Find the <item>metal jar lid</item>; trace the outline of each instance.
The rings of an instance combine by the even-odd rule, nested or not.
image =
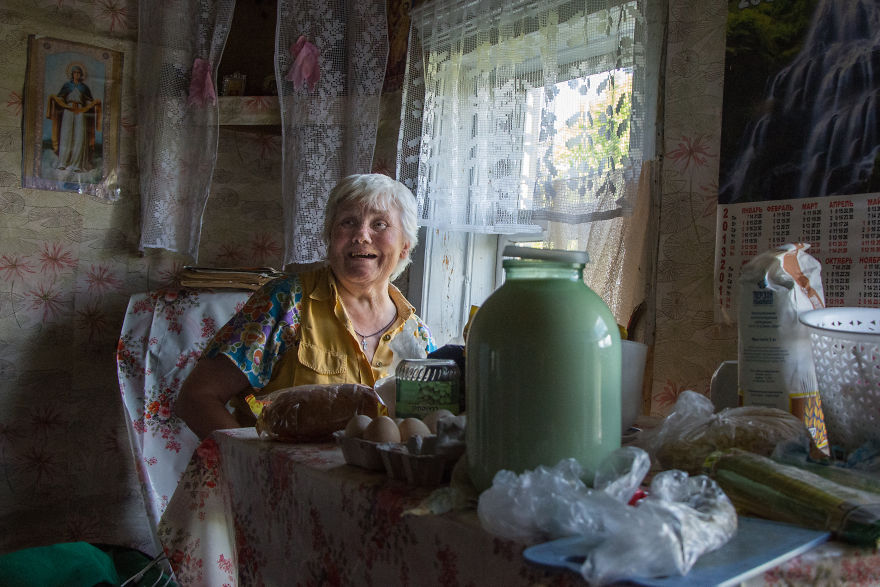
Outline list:
[[[503,256],[516,258],[542,260],[564,263],[580,264],[585,265],[589,262],[589,254],[585,251],[562,250],[556,249],[539,249],[528,247],[522,247],[514,245],[507,245],[503,251]]]
[[[460,372],[456,362],[451,359],[427,359],[405,359],[400,362],[397,367],[395,373],[398,379],[413,381],[456,381],[460,376]]]

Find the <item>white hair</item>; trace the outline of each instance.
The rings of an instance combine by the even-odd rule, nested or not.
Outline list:
[[[330,193],[326,204],[322,236],[325,245],[329,246],[333,226],[340,206],[351,203],[367,206],[379,210],[389,210],[393,208],[399,210],[405,239],[409,246],[406,257],[398,262],[391,276],[392,280],[399,276],[411,261],[410,256],[418,241],[418,230],[416,198],[405,185],[384,174],[355,174],[344,178],[337,183]]]

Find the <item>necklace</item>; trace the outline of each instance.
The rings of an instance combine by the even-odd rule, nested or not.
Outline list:
[[[362,348],[365,352],[367,348],[367,339],[372,338],[386,331],[393,323],[397,318],[396,313],[392,320],[380,329],[373,333],[369,335],[365,335],[360,333],[352,327],[355,333],[362,338],[361,345]]]

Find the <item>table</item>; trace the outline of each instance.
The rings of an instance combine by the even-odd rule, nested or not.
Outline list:
[[[117,371],[131,447],[138,472],[151,529],[155,532],[161,515],[198,443],[198,438],[171,410],[183,381],[192,369],[209,340],[244,303],[253,292],[246,290],[220,290],[180,288],[138,293],[131,296],[124,319],[117,348]]]
[[[492,536],[482,529],[473,510],[456,511],[440,515],[416,515],[409,512],[430,494],[431,488],[412,487],[383,475],[347,465],[335,444],[285,444],[259,439],[254,428],[218,431],[200,443],[160,521],[158,535],[181,585],[584,585],[579,574],[553,572],[530,564],[521,557],[524,545]],[[880,584],[880,554],[832,541],[750,580],[747,585],[837,584],[860,585]]]
[[[347,465],[335,444],[286,444],[260,440],[253,428],[216,432],[199,446],[159,524],[159,537],[182,585],[469,585],[509,585],[546,583],[551,574],[529,566],[521,557],[522,545],[493,537],[482,530],[473,511],[423,516],[406,514],[428,496],[432,489],[411,487],[380,474]],[[579,583],[574,575],[560,584]]]

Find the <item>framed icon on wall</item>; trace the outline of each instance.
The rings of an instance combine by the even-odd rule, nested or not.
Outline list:
[[[30,35],[28,39],[28,56],[24,96],[24,126],[22,169],[22,187],[46,190],[79,192],[111,200],[119,197],[119,133],[123,55],[119,51],[59,39]]]

